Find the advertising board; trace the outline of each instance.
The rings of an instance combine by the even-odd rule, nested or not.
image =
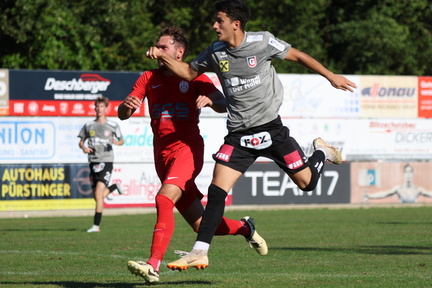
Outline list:
[[[326,203],[350,203],[350,167],[349,163],[344,163],[340,165],[326,165],[323,175],[318,184],[315,190],[307,192],[300,190],[282,170],[275,163],[272,162],[268,163],[254,163],[239,179],[232,190],[233,196],[233,205],[255,204],[303,204]]]
[[[9,71],[6,69],[0,69],[0,116],[9,115]]]
[[[416,118],[418,113],[418,78],[414,76],[384,76],[375,75],[371,76],[360,76],[360,110],[362,119],[370,117],[377,118]]]
[[[20,165],[0,165],[1,188],[0,191],[0,211],[41,210],[57,210],[80,209],[87,209],[94,208],[94,203],[90,181],[88,175],[88,165],[40,164],[22,164]]]
[[[9,70],[9,115],[16,116],[91,116],[95,115],[94,108],[94,100],[100,97],[107,97],[111,100],[107,112],[107,116],[116,116],[118,106],[130,92],[135,82],[141,74],[138,72],[116,72],[94,71],[66,71],[44,70]],[[144,116],[144,106],[135,112],[134,117],[139,116]]]
[[[432,203],[432,180],[430,176],[432,175],[432,162],[410,162],[359,162],[351,164],[351,203],[378,204],[416,203]]]
[[[418,77],[418,102],[419,100],[418,107],[418,117],[431,118],[432,118],[432,77]]]

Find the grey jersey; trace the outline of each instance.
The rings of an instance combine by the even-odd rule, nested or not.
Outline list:
[[[88,139],[88,147],[92,148],[94,152],[88,155],[88,161],[97,163],[104,162],[114,162],[114,155],[112,145],[113,137],[116,137],[118,139],[122,138],[122,136],[119,125],[116,122],[108,120],[106,123],[100,123],[93,121],[88,122],[83,126],[78,135],[82,140]]]
[[[216,73],[220,81],[227,100],[228,119],[227,127],[230,132],[239,131],[258,126],[269,122],[277,118],[279,109],[283,100],[283,87],[271,62],[272,58],[284,59],[291,45],[281,40],[274,37],[270,32],[265,31],[263,32],[246,32],[243,42],[237,47],[232,49],[228,48],[225,42],[216,41],[191,62],[191,67],[200,73],[203,72],[212,71]]]

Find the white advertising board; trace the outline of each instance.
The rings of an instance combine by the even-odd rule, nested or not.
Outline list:
[[[329,144],[339,148],[343,155],[343,160],[354,161],[385,160],[432,160],[432,119],[408,119],[404,120],[400,119],[288,119],[286,118],[282,120],[286,126],[290,128],[291,136],[295,138],[308,156],[312,153],[312,142],[314,138],[319,137],[323,138]]]
[[[346,134],[347,160],[410,160],[414,159],[419,160],[432,160],[432,119],[362,119],[364,120],[349,121],[350,125],[346,127]]]
[[[353,92],[339,90],[334,88],[327,79],[319,75],[313,74],[277,74],[282,83],[284,88],[284,100],[280,110],[281,117],[328,118],[355,118],[360,116],[360,87]],[[348,75],[346,77],[359,86],[360,80],[360,76]]]
[[[79,140],[77,136],[80,130],[86,122],[94,120],[93,118],[81,117],[0,117],[0,164],[39,163],[87,163],[87,157],[78,146]],[[144,163],[153,162],[153,135],[150,125],[150,117],[135,117],[124,121],[111,117],[110,119],[119,123],[125,142],[123,146],[114,146],[115,163]],[[217,152],[226,133],[225,118],[208,118],[202,117],[200,121],[201,133],[206,145],[205,161],[212,162],[211,154]]]

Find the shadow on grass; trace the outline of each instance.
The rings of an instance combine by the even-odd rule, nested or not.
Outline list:
[[[312,251],[335,252],[358,253],[363,254],[386,255],[427,255],[432,254],[432,247],[412,246],[357,246],[350,248],[337,248],[339,247],[331,248],[309,247],[295,247],[289,248],[279,247],[271,248],[271,250],[277,250],[300,251]]]
[[[127,288],[150,287],[144,283],[140,284],[136,283],[93,283],[73,282],[69,281],[63,282],[36,282],[38,281],[32,282],[4,282],[0,281],[0,286],[7,285],[16,285],[16,287],[26,287],[23,285],[28,285],[39,286],[44,287],[48,285],[55,285],[59,287],[68,288],[92,288],[99,287],[104,288],[102,287],[111,288]],[[209,281],[173,281],[171,282],[164,282],[156,283],[150,286],[160,286],[167,287],[165,286],[188,285],[214,285],[214,283]]]

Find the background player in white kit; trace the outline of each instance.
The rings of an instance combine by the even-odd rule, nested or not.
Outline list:
[[[216,162],[212,182],[208,190],[208,201],[194,247],[188,255],[166,265],[172,269],[184,270],[190,267],[208,267],[208,252],[216,227],[220,222],[224,212],[225,198],[227,194],[239,178],[259,156],[271,158],[291,179],[301,190],[310,191],[315,188],[322,172],[325,160],[339,165],[342,161],[341,153],[336,149],[328,145],[320,138],[316,138],[313,142],[315,150],[311,157],[307,158],[294,138],[291,138],[289,129],[283,125],[278,114],[283,98],[283,87],[271,62],[273,58],[295,62],[325,77],[335,88],[352,92],[356,85],[341,75],[334,74],[310,56],[294,48],[289,44],[275,37],[269,32],[246,32],[245,27],[250,15],[248,7],[239,0],[226,0],[215,3],[215,22],[213,26],[218,39],[189,64],[175,61],[156,47],[150,47],[146,57],[162,61],[166,67],[182,78],[189,81],[206,72],[215,72],[220,80],[227,101],[228,119],[227,123],[228,133],[221,148],[214,156]]]
[[[109,186],[113,168],[114,156],[112,145],[123,145],[124,141],[118,124],[106,118],[106,110],[109,104],[109,100],[106,96],[96,99],[95,104],[96,119],[85,124],[80,131],[78,136],[80,139],[79,146],[88,157],[90,172],[90,179],[92,183],[93,194],[96,204],[93,225],[87,232],[100,232],[100,226],[104,203],[104,198],[110,193],[117,190],[119,194],[122,194],[121,188],[116,184]],[[87,146],[84,143],[88,139]]]

